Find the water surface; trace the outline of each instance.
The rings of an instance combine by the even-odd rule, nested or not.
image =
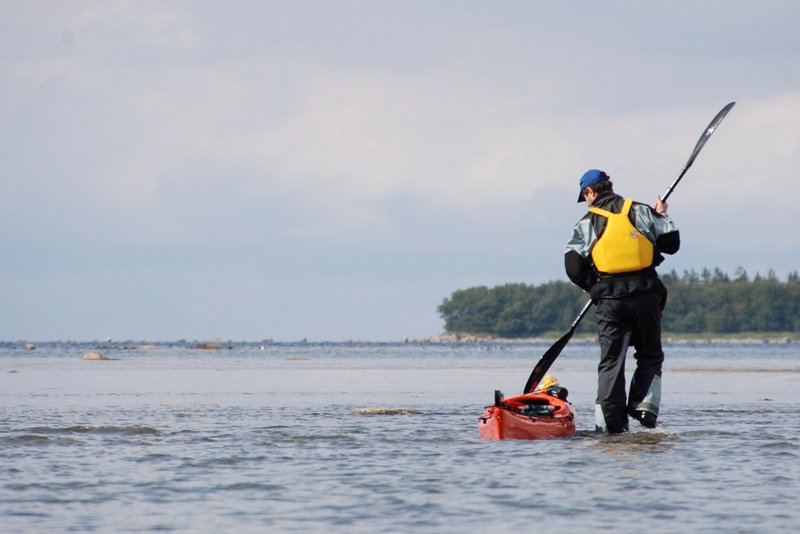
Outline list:
[[[156,344],[155,348],[113,343],[100,349],[111,361],[80,360],[98,344],[40,343],[33,352],[11,343],[0,345],[0,524],[3,532],[90,531],[198,531],[473,532],[542,529],[592,530],[607,527],[623,532],[720,532],[793,531],[800,527],[800,417],[800,345],[668,345],[661,424],[656,430],[641,430],[633,421],[631,434],[599,438],[592,434],[597,347],[576,342],[567,348],[551,370],[569,390],[577,416],[578,436],[572,439],[528,442],[484,442],[477,439],[477,419],[497,388],[509,395],[520,392],[530,371],[548,344],[267,344],[230,343],[222,350],[193,350],[186,344]],[[387,408],[378,415],[361,413],[373,407]]]

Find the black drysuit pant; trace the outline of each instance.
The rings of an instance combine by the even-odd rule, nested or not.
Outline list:
[[[662,296],[654,292],[646,292],[613,299],[602,299],[597,302],[596,314],[601,357],[598,369],[598,385],[597,404],[602,413],[606,428],[597,423],[598,430],[614,433],[625,432],[628,428],[628,413],[637,408],[646,396],[655,377],[659,377],[659,389],[664,355],[661,343],[661,324]],[[635,347],[636,368],[631,382],[630,393],[626,401],[625,362],[628,345]],[[658,405],[648,404],[648,410],[658,416]]]

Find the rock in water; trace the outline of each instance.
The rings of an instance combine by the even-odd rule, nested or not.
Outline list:
[[[193,349],[204,350],[220,350],[224,347],[220,344],[216,343],[200,343],[192,347]]]
[[[84,360],[94,360],[92,361],[109,360],[104,355],[98,352],[88,352],[82,356],[83,361]]]

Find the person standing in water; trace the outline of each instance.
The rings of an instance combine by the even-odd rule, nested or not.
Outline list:
[[[597,328],[601,354],[598,370],[598,389],[595,410],[595,426],[598,433],[620,433],[628,430],[628,416],[632,417],[648,428],[654,428],[659,414],[662,366],[664,358],[661,341],[661,319],[668,292],[655,271],[664,258],[662,254],[674,254],[680,247],[679,231],[667,213],[667,204],[659,197],[652,207],[615,194],[609,177],[603,170],[591,169],[581,176],[578,203],[586,201],[589,211],[575,226],[565,249],[565,270],[571,281],[589,293],[596,308]],[[626,399],[625,360],[629,344],[635,348],[636,369],[630,384],[630,391]]]

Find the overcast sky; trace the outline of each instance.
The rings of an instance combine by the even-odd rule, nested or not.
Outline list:
[[[651,203],[677,177],[707,123],[728,101],[738,102],[670,199],[670,212],[682,232],[683,247],[661,269],[744,268],[751,273],[773,269],[781,277],[800,267],[797,207],[800,157],[800,1],[551,2],[527,1],[60,1],[0,1],[0,183],[4,201],[0,217],[0,340],[106,339],[388,340],[439,335],[444,326],[435,308],[457,288],[564,280],[563,246],[586,207],[575,203],[580,175],[590,167],[607,170],[620,193]]]

